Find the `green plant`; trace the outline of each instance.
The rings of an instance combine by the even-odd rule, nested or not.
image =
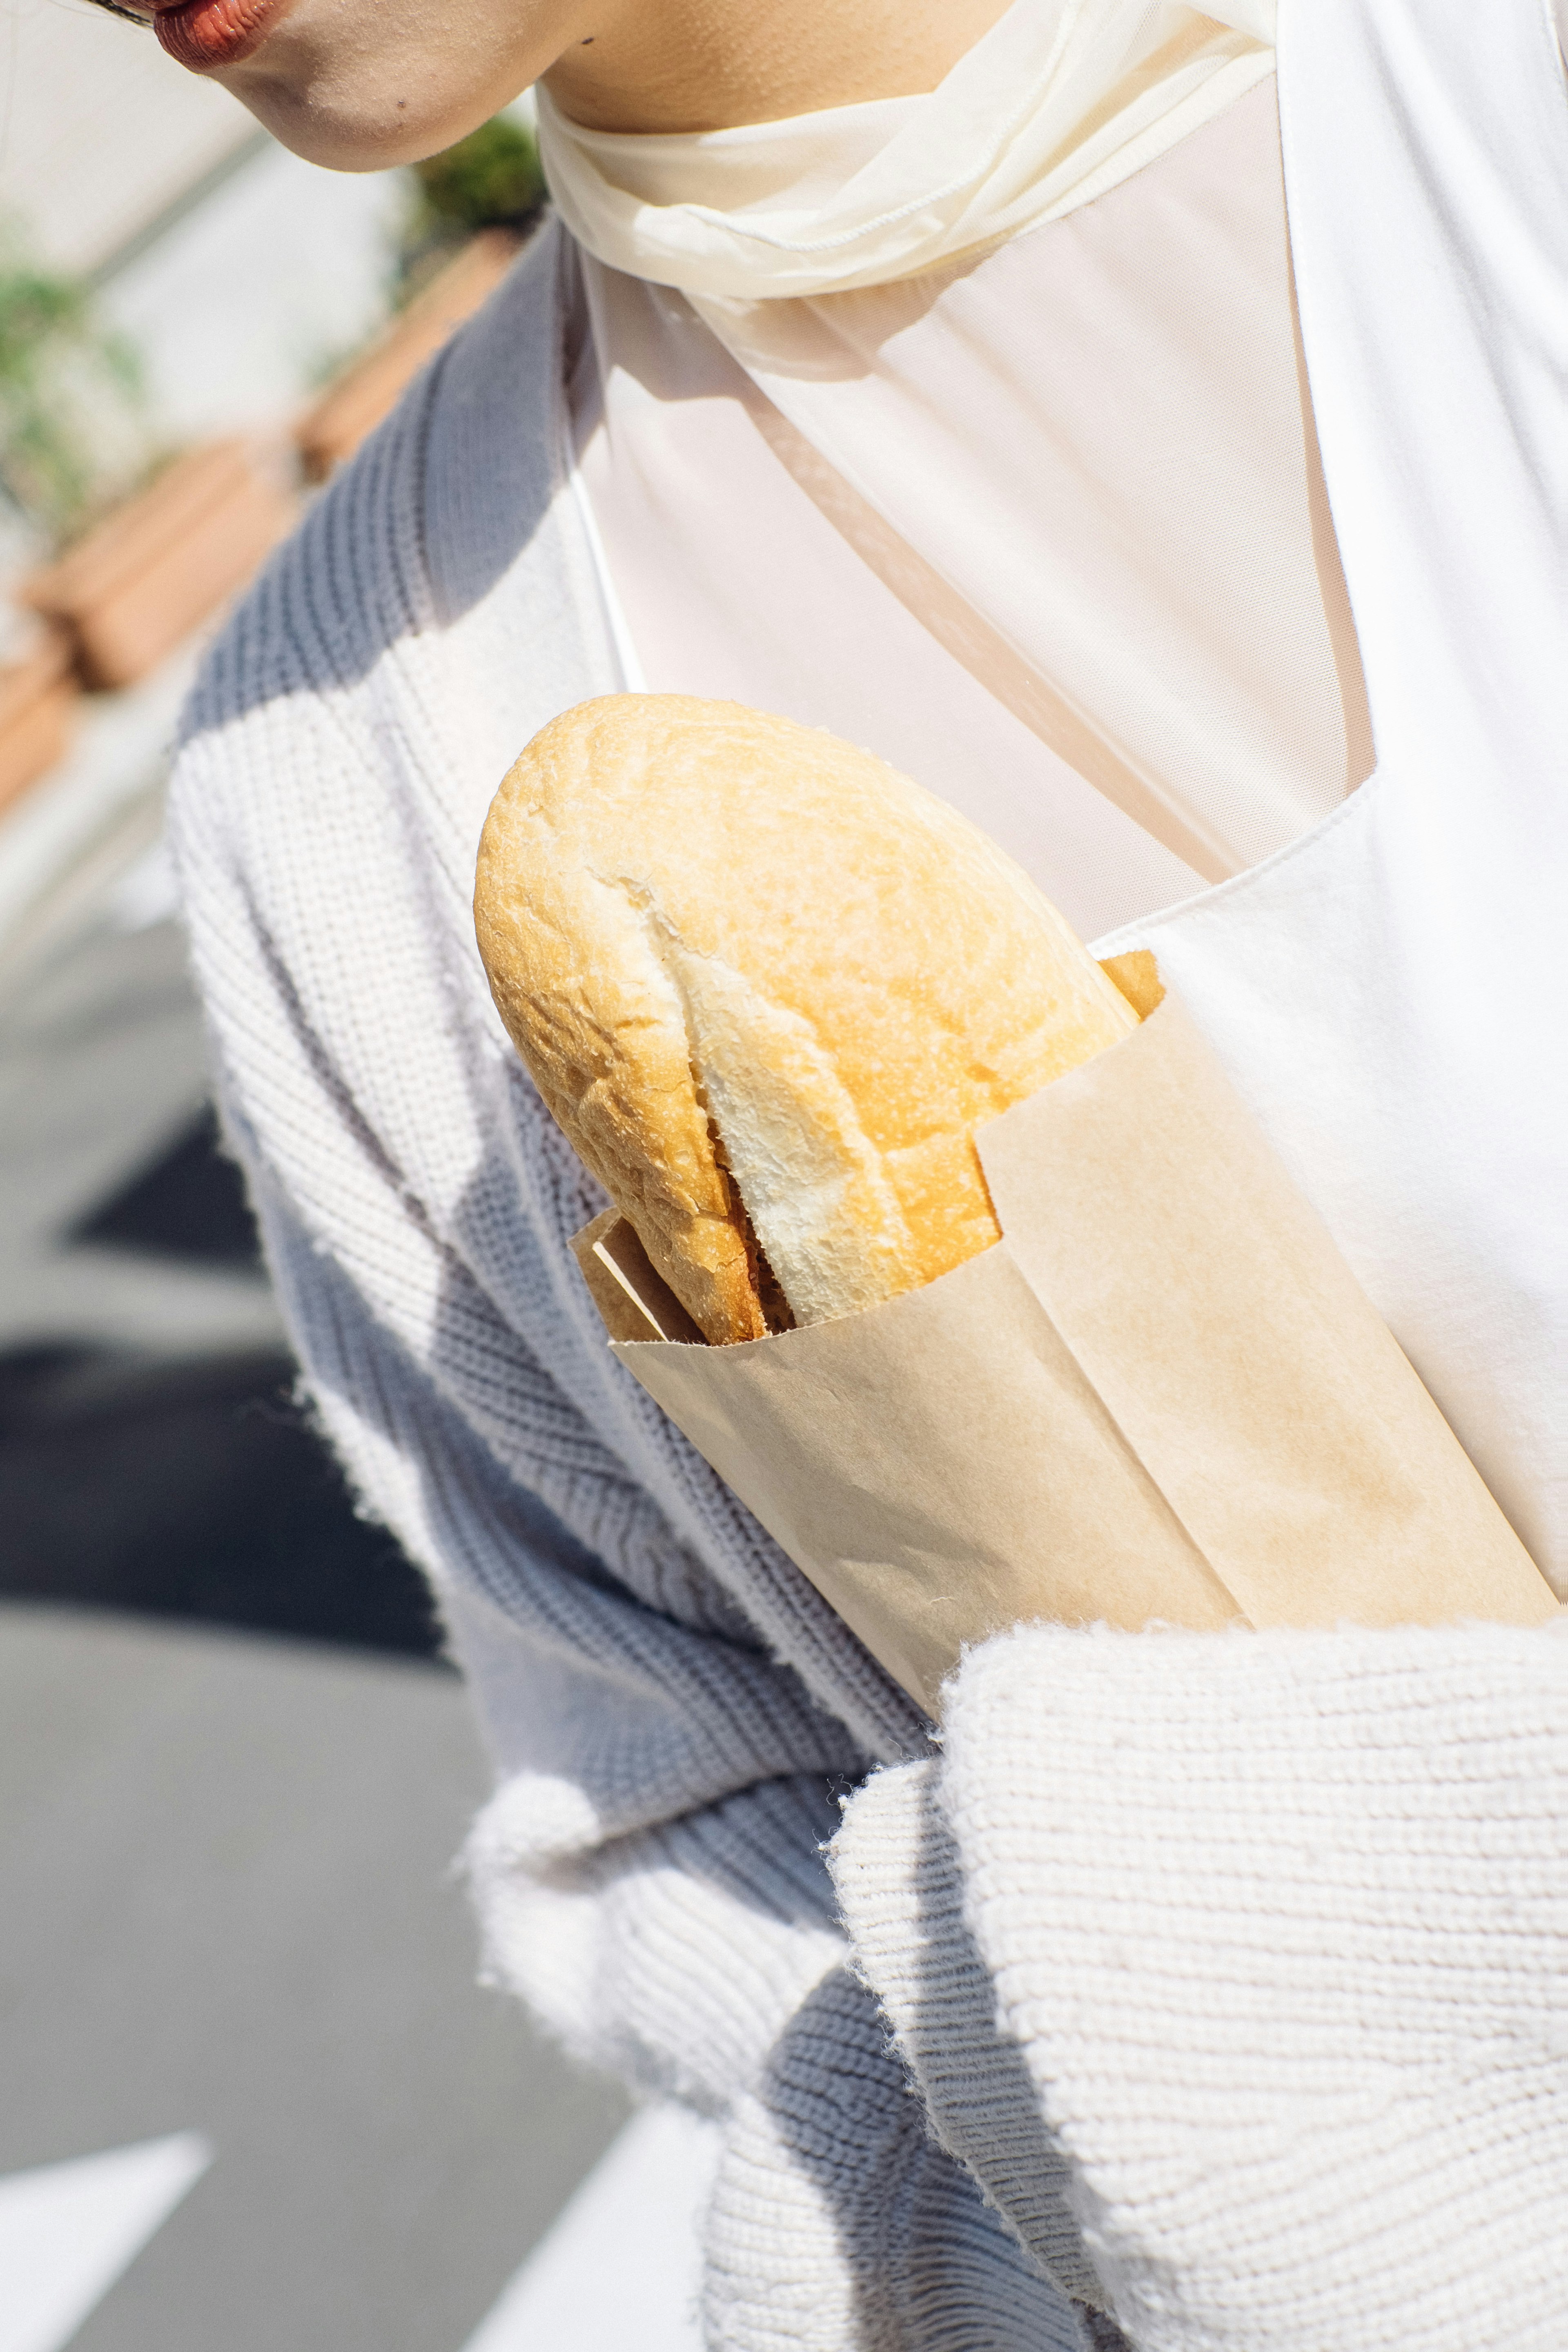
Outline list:
[[[469,233],[491,226],[521,226],[535,215],[544,200],[544,184],[534,137],[524,126],[507,115],[497,115],[451,148],[414,166],[425,211],[431,221]]]
[[[138,407],[139,371],[125,343],[97,330],[85,292],[78,284],[37,267],[13,236],[0,239],[0,483],[11,502],[51,541],[68,536],[143,458]]]
[[[547,194],[532,132],[510,116],[499,115],[448,150],[412,167],[413,200],[399,243],[394,290],[395,302],[405,302],[463,242],[479,230],[494,227],[521,229],[539,213]]]

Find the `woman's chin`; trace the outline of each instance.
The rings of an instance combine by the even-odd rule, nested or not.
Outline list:
[[[302,73],[290,71],[288,59],[273,57],[274,43],[267,43],[267,52],[208,76],[230,90],[279,142],[307,162],[341,173],[369,173],[415,162],[450,147],[519,93],[510,88],[448,90],[427,89],[422,97],[405,95],[372,78],[340,69]],[[410,78],[402,88],[416,87],[416,78]]]
[[[196,68],[235,95],[282,144],[311,163],[337,171],[369,172],[410,163],[441,151],[482,123],[552,63],[563,42],[558,22],[578,0],[447,0],[434,11],[426,0],[190,0],[175,13],[183,20],[239,23],[252,13],[259,37],[239,56]]]

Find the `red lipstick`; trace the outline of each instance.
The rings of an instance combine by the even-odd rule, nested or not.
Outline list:
[[[237,63],[258,48],[289,0],[175,0],[175,5],[159,5],[155,0],[154,28],[162,47],[182,65],[197,73]]]

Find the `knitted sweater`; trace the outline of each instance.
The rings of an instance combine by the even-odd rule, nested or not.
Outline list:
[[[451,345],[267,572],[212,656],[187,717],[171,814],[226,1131],[245,1167],[315,1409],[363,1500],[430,1574],[487,1727],[499,1783],[469,1848],[489,1968],[584,2058],[722,2119],[725,2149],[707,2228],[707,2330],[713,2346],[848,2352],[1088,2351],[1121,2327],[1148,2352],[1470,2352],[1482,2341],[1554,2352],[1568,2339],[1568,2281],[1547,2216],[1568,2194],[1568,2111],[1561,1940],[1568,1924],[1568,1642],[1510,1633],[1126,1637],[1031,1629],[973,1654],[952,1688],[944,1745],[606,1350],[566,1239],[602,1203],[520,1070],[489,1000],[468,917],[474,848],[491,791],[521,742],[560,708],[619,682],[565,459],[558,232],[546,228],[489,309]]]

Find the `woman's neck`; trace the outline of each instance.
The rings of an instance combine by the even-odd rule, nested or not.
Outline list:
[[[612,131],[688,132],[772,121],[826,108],[930,91],[1005,11],[1010,0],[605,0],[593,31],[565,50],[543,79],[563,113],[586,127]]]

